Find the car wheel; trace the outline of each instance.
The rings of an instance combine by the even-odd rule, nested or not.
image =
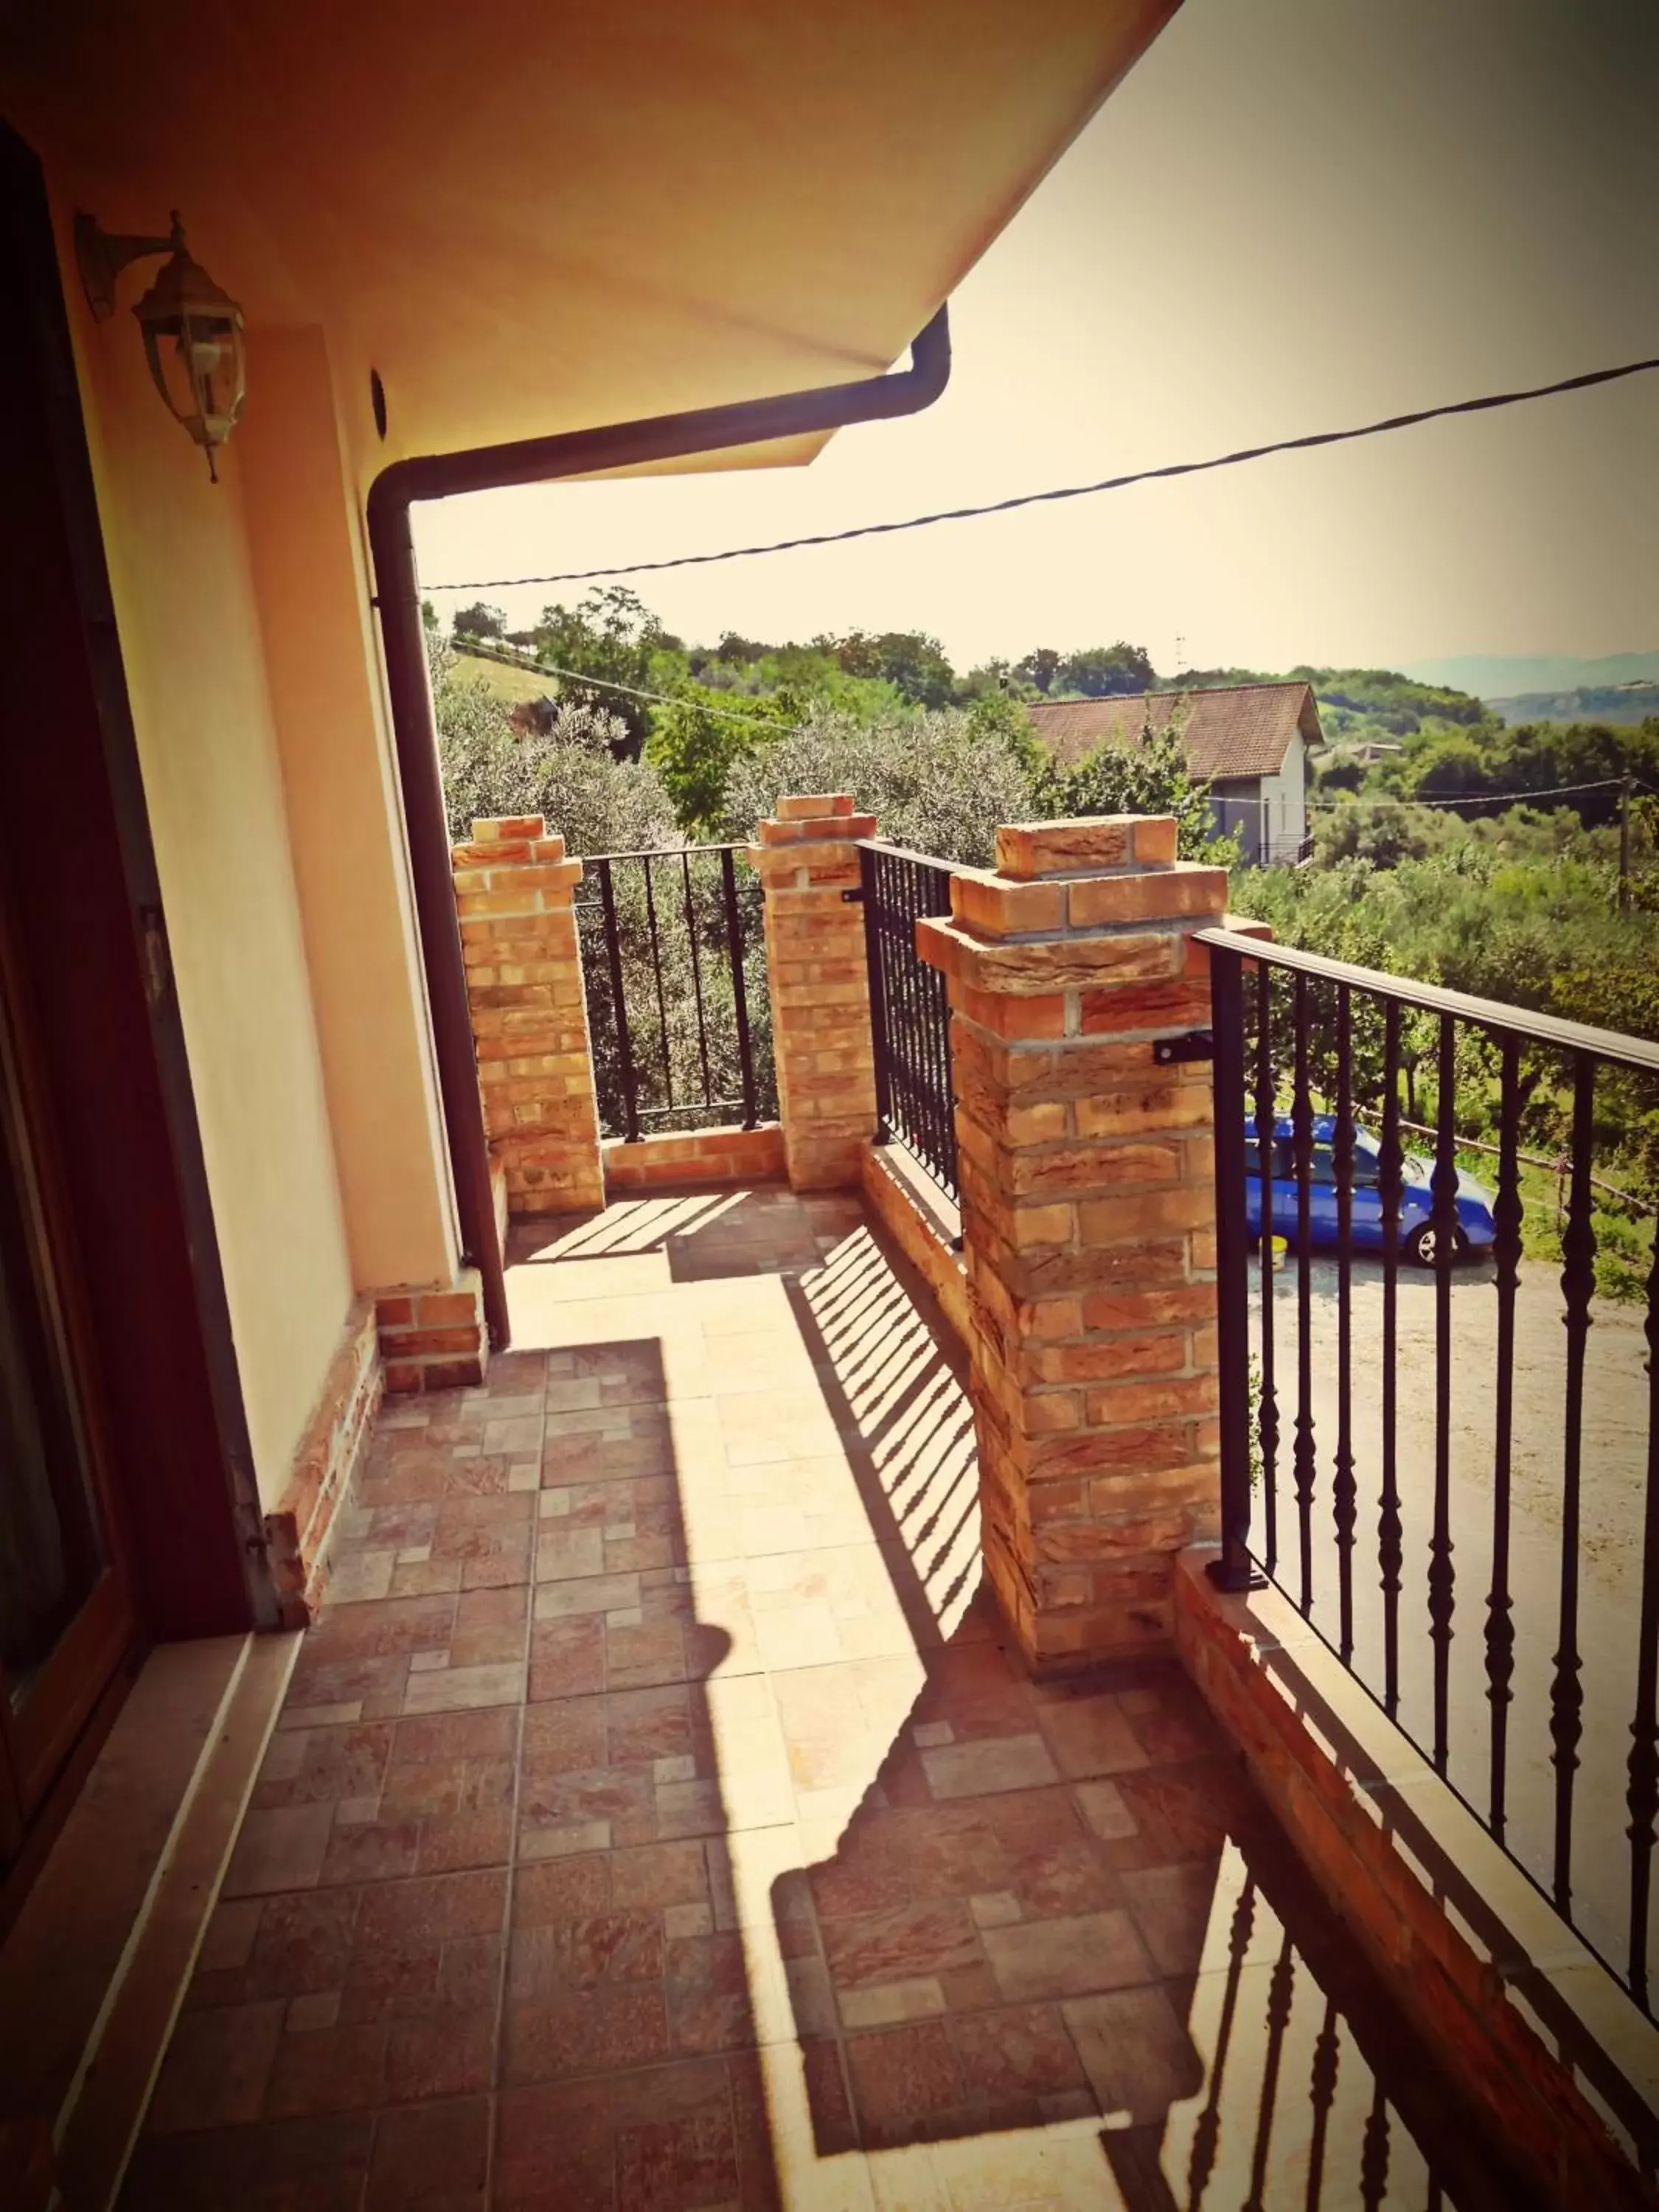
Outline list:
[[[1436,1263],[1437,1237],[1435,1224],[1425,1221],[1411,1233],[1406,1242],[1406,1254],[1412,1261],[1425,1267],[1432,1267]],[[1467,1257],[1469,1249],[1468,1237],[1461,1227],[1454,1227],[1453,1261],[1455,1265]]]

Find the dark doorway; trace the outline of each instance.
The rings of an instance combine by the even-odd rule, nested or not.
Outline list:
[[[264,1610],[258,1508],[44,181],[31,150],[0,124],[0,292],[18,311],[0,354],[0,594],[15,642],[0,694],[0,1925],[4,1925],[146,1643],[252,1626]]]

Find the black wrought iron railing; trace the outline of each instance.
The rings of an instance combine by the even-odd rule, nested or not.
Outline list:
[[[747,1127],[775,1116],[777,1108],[759,884],[737,867],[739,847],[707,846],[585,857],[582,889],[575,901],[602,1130],[625,1138],[737,1122]]]
[[[944,975],[918,957],[915,927],[920,917],[950,914],[951,867],[944,861],[874,840],[860,842],[861,890],[866,943],[879,1134],[881,1141],[896,1141],[915,1158],[954,1201],[958,1194],[950,1039],[950,1012]]]
[[[1638,1228],[1613,1220],[1593,1169],[1599,1145],[1641,1154],[1659,1103],[1659,1046],[1217,931],[1204,931],[1212,968],[1224,1547],[1217,1579],[1243,1588],[1258,1571],[1270,1577],[1640,2004],[1650,2007],[1651,1864],[1659,1817],[1659,1258]],[[1557,1221],[1554,1170],[1534,1170],[1528,1154],[1565,1158],[1566,1204]],[[1418,1097],[1433,1137],[1426,1157],[1410,1149]],[[1475,1126],[1492,1144],[1482,1155],[1464,1148]]]

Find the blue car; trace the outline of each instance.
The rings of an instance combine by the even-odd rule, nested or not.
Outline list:
[[[1377,1140],[1364,1129],[1356,1129],[1351,1206],[1352,1248],[1356,1251],[1381,1252],[1384,1243]],[[1437,1238],[1432,1218],[1431,1162],[1419,1155],[1407,1155],[1402,1166],[1400,1249],[1403,1255],[1425,1267],[1434,1264]],[[1313,1116],[1310,1205],[1310,1246],[1334,1248],[1338,1242],[1338,1211],[1334,1148],[1336,1127],[1334,1116]],[[1271,1234],[1295,1246],[1298,1223],[1298,1186],[1295,1168],[1293,1122],[1285,1117],[1275,1121],[1272,1159]],[[1458,1179],[1455,1258],[1485,1253],[1495,1240],[1492,1195],[1460,1170]],[[1247,1121],[1245,1205],[1251,1238],[1259,1239],[1263,1222],[1260,1149],[1254,1116]]]

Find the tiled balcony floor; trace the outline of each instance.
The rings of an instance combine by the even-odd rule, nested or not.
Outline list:
[[[763,1191],[620,1204],[584,1226],[515,1233],[514,1352],[493,1364],[488,1389],[388,1407],[338,1551],[327,1611],[306,1643],[122,2200],[130,2211],[422,2207],[438,2212],[689,2212],[787,2205],[992,2212],[1012,2207],[1514,2207],[1528,2201],[1449,2103],[1261,1809],[1178,1668],[1152,1664],[1036,1689],[1003,1655],[978,1582],[972,1425],[958,1377],[854,1202]]]

